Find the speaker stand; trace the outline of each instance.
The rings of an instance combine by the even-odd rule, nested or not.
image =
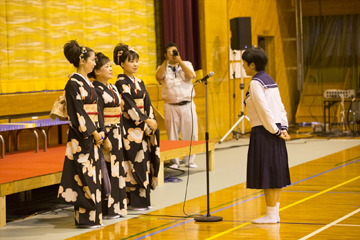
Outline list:
[[[244,113],[244,102],[243,104],[244,99],[244,95],[243,90],[244,92],[245,85],[243,82],[243,78],[242,69],[243,61],[241,56],[240,61],[240,69],[241,81],[240,85],[241,93],[241,112],[242,113],[238,114],[238,120],[225,135],[219,142],[220,143],[222,143],[227,136],[233,131],[233,136],[234,135],[236,136],[236,140],[240,139],[239,138],[238,136],[241,134],[242,135],[244,135],[244,119],[246,119],[249,123],[250,121],[250,120]],[[235,67],[233,67],[234,72],[233,73],[233,78],[235,82]],[[238,127],[238,131],[234,131],[233,130],[237,125]],[[240,128],[239,123],[242,122],[241,133],[240,132]],[[234,56],[233,60],[235,60],[236,51],[235,53],[235,51],[233,52]],[[234,104],[235,106],[235,101]]]

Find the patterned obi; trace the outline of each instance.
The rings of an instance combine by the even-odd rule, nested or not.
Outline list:
[[[94,123],[97,122],[98,122],[98,114],[97,103],[93,103],[95,104],[84,104],[84,109],[87,113],[89,117]]]
[[[144,107],[144,101],[141,97],[141,99],[134,99],[136,104],[136,105],[143,114],[145,114]]]
[[[116,125],[120,123],[121,112],[121,108],[120,106],[118,107],[110,107],[104,108],[104,122],[106,126],[112,125]]]

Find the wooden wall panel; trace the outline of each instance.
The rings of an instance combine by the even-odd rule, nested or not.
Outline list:
[[[302,12],[303,16],[316,16],[323,15],[321,16],[336,15],[343,15],[360,14],[360,1],[358,0],[301,0],[302,2]]]
[[[271,40],[266,46],[272,46],[270,50],[265,49],[269,55],[269,59],[275,61],[271,67],[271,73],[275,72],[272,77],[278,84],[282,99],[288,114],[289,123],[294,121],[299,95],[297,88],[296,55],[296,42],[295,19],[295,11],[291,1],[285,0],[260,0],[256,1],[236,0],[228,0],[228,19],[239,17],[251,17],[252,39],[253,45],[258,46],[258,37],[266,37]],[[240,80],[236,79],[235,88],[236,96],[240,96],[240,91],[239,87]],[[241,109],[241,104],[239,99],[235,99],[235,109]],[[245,89],[247,89],[250,79],[244,79]],[[250,125],[246,124],[246,131],[250,131]],[[231,33],[228,26],[229,36]]]

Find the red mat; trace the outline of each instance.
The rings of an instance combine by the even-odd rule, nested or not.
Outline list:
[[[33,177],[54,173],[62,171],[65,154],[66,145],[60,145],[62,146],[49,147],[46,152],[41,150],[37,153],[34,151],[18,151],[5,154],[5,158],[0,160],[0,184]]]
[[[54,147],[49,147],[47,152],[40,150],[38,154],[33,151],[17,151],[6,154],[4,159],[0,159],[0,184],[6,183],[29,178],[39,176],[45,175],[62,171],[65,154],[66,145],[62,145]],[[190,141],[182,141],[160,140],[160,152],[165,151],[176,149],[190,146]],[[192,146],[206,143],[206,141],[192,141]]]
[[[190,143],[191,141],[181,140],[182,141],[166,140],[160,140],[160,152],[165,151],[181,148],[188,147],[190,146]],[[192,145],[193,146],[197,145],[204,144],[207,142],[205,141],[192,141]]]

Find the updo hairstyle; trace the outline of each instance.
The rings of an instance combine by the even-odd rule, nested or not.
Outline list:
[[[96,65],[91,73],[88,74],[88,77],[91,78],[96,79],[96,78],[95,70],[98,70],[103,66],[109,62],[110,62],[110,59],[102,53],[100,52],[99,52],[95,54],[95,59]]]
[[[86,59],[90,56],[90,52],[93,52],[93,50],[87,47],[81,47],[76,40],[71,40],[71,41],[65,44],[64,47],[64,54],[68,61],[72,64],[77,68],[79,68],[80,59],[82,58],[86,61],[88,60]]]
[[[130,60],[139,59],[139,57],[138,53],[127,45],[121,43],[117,44],[113,51],[114,63],[121,66],[121,63],[126,61],[127,58],[130,62]]]

